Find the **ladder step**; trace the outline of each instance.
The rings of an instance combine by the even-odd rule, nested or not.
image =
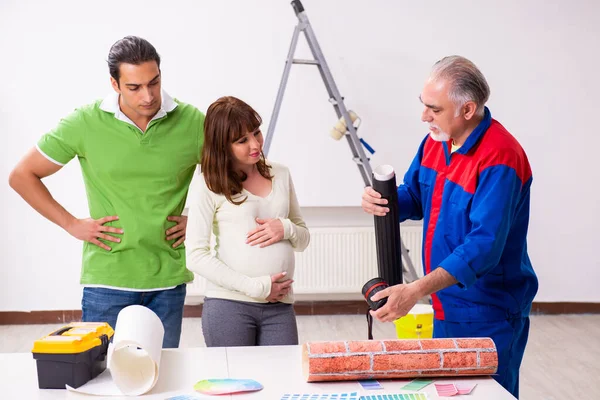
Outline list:
[[[338,101],[334,98],[333,97],[329,99],[329,102],[335,107],[337,107],[339,105]],[[341,99],[343,102],[345,99],[345,97],[342,96]]]
[[[355,163],[360,165],[364,165],[363,161],[358,157],[354,157],[353,160],[354,162],[355,160]],[[368,159],[367,157],[367,161],[370,161],[369,157]]]
[[[293,59],[293,64],[300,64],[315,65],[319,65],[319,62],[316,60],[298,59]]]

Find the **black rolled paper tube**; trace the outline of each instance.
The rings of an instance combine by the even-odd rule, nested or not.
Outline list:
[[[395,173],[392,167],[388,165],[383,165],[376,168],[373,172],[373,189],[381,194],[382,198],[389,200],[386,206],[390,211],[384,216],[374,216],[377,256],[379,277],[383,278],[390,286],[403,283],[401,252],[401,244],[398,209],[398,199]]]

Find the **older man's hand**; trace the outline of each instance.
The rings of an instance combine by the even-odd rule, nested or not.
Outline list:
[[[389,287],[376,293],[372,298],[373,301],[377,301],[385,297],[388,297],[386,304],[376,311],[370,311],[371,315],[380,321],[385,322],[391,322],[408,314],[408,313],[415,305],[421,296],[415,284],[400,284]]]
[[[381,198],[381,194],[376,191],[370,187],[366,187],[363,193],[362,197],[362,201],[361,205],[364,211],[370,214],[378,216],[385,216],[388,211],[389,213],[389,208],[381,206],[385,205],[389,202],[385,199]]]

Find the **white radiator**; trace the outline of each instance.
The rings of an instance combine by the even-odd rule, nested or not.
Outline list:
[[[324,227],[320,228],[311,228],[311,243],[303,253],[296,253],[296,264],[294,280],[294,292],[297,298],[308,300],[320,299],[324,297],[331,297],[337,299],[353,299],[360,298],[360,292],[362,287],[368,280],[377,276],[377,260],[374,227]],[[402,225],[401,230],[401,238],[418,275],[422,276],[421,248],[422,240],[422,227],[417,225]],[[188,299],[199,301],[204,294],[205,286],[205,279],[196,275],[195,281],[187,287]]]

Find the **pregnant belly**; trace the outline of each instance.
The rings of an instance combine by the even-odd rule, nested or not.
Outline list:
[[[258,245],[252,246],[246,244],[241,246],[237,243],[234,247],[233,243],[221,242],[217,254],[218,258],[231,268],[249,277],[256,277],[275,274],[284,271],[288,272],[288,278],[293,277],[294,267],[294,253],[291,244],[286,239],[261,249]],[[233,251],[228,251],[228,249],[236,249]]]

